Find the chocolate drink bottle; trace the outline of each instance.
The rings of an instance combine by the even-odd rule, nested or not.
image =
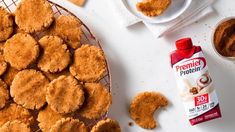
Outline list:
[[[221,117],[221,114],[219,106],[219,102],[208,70],[207,63],[202,50],[200,46],[193,46],[191,38],[184,38],[176,41],[176,50],[172,52],[170,56],[171,60],[171,65],[174,71],[177,83],[177,87],[186,112],[187,117],[192,126],[210,120]]]

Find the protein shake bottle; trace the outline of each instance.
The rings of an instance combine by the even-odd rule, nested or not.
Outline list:
[[[221,117],[221,113],[220,111],[219,104],[215,89],[214,89],[211,78],[208,71],[207,63],[200,46],[193,46],[191,38],[184,38],[176,41],[176,50],[172,52],[170,56],[171,58],[171,64],[173,69],[175,73],[176,78],[180,96],[184,105],[186,113],[191,125],[194,125],[217,118]]]

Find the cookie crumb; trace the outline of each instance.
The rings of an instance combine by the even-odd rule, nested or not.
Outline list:
[[[133,122],[128,122],[129,127],[130,126],[133,126]]]

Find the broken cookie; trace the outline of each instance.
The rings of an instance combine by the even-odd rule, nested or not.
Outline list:
[[[130,115],[133,120],[140,126],[143,128],[148,129],[152,129],[156,127],[157,125],[155,120],[154,119],[153,115],[156,110],[161,107],[167,106],[168,105],[168,101],[162,94],[155,92],[144,92],[139,94],[132,100],[129,110]]]
[[[145,15],[151,17],[158,16],[162,14],[169,6],[171,4],[171,0],[145,0],[142,2],[138,2],[136,6],[137,10],[141,12]]]

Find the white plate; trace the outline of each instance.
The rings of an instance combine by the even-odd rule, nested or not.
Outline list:
[[[144,15],[136,9],[136,5],[139,1],[140,2],[144,0],[122,0],[122,1],[125,6],[132,14],[136,16],[142,20],[146,22],[153,23],[163,23],[171,21],[175,19],[181,15],[190,5],[192,1],[193,0],[172,0],[172,1],[170,5],[164,13],[159,16],[153,17],[148,17]]]

